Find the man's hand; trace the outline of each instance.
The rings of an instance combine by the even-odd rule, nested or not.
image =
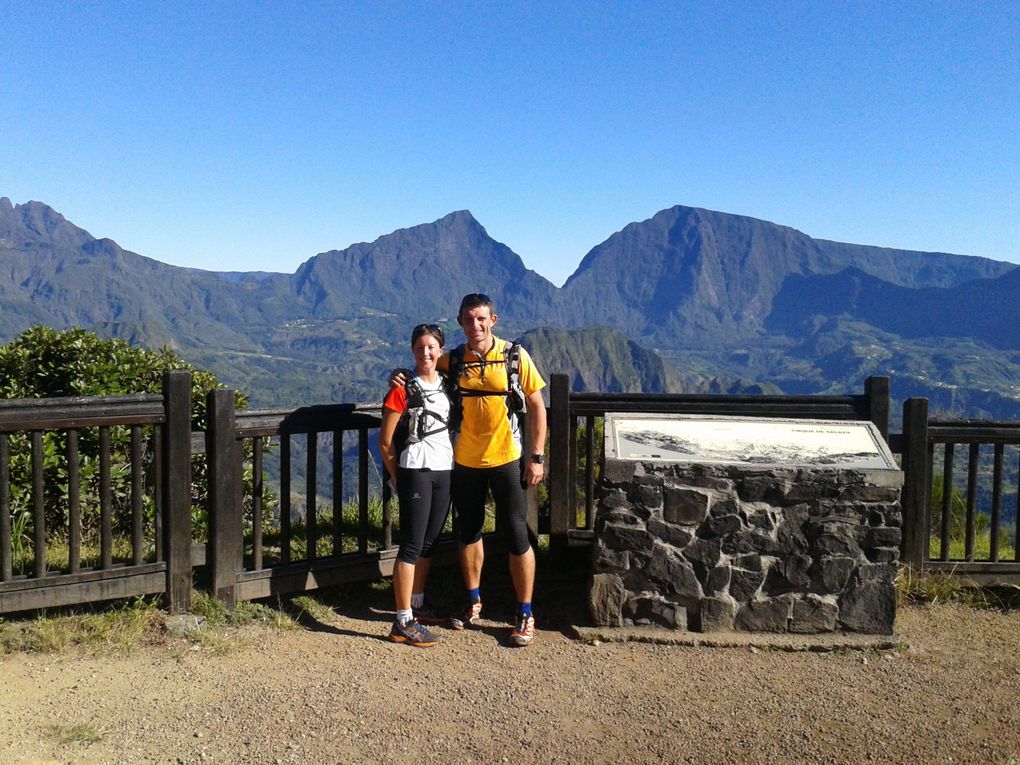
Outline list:
[[[411,370],[400,368],[398,368],[391,371],[388,383],[391,388],[402,387],[409,378],[413,376]]]
[[[539,484],[544,476],[544,465],[529,460],[526,466],[525,473],[525,477],[526,485],[530,487]]]

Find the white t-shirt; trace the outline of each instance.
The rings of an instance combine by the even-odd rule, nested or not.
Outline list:
[[[429,383],[418,376],[414,378],[422,390],[426,410],[423,414],[426,418],[423,430],[427,432],[434,430],[439,431],[426,436],[423,440],[413,442],[409,439],[403,450],[398,456],[398,466],[410,469],[451,470],[453,463],[453,449],[449,432],[442,424],[449,421],[450,401],[443,388],[442,378],[438,376],[436,383]],[[383,405],[402,414],[407,408],[406,390],[402,385],[390,390]]]

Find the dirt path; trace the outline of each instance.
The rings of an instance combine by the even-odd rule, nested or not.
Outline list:
[[[292,631],[249,627],[240,642],[197,646],[176,639],[119,656],[9,655],[0,658],[0,763],[373,763],[828,762],[1007,763],[1020,761],[1020,616],[951,605],[901,608],[898,630],[909,647],[893,652],[796,653],[624,643],[586,645],[555,630],[540,630],[536,644],[525,650],[503,647],[507,626],[493,622],[484,630],[444,634],[444,643],[432,649],[414,649],[384,640],[390,615],[371,603],[351,614],[328,612]]]

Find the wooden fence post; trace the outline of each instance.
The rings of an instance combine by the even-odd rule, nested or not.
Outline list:
[[[904,482],[901,497],[903,516],[903,530],[901,544],[901,558],[903,562],[915,567],[921,567],[927,558],[928,537],[927,524],[929,487],[928,482],[928,400],[923,398],[909,398],[903,404],[903,422],[904,444],[902,459]]]
[[[241,505],[238,501],[237,445],[236,436],[234,390],[220,388],[207,393],[207,413],[206,450],[208,462],[209,534],[207,557],[213,595],[230,607],[235,607],[237,575],[242,568],[243,531]]]
[[[550,446],[550,472],[548,484],[550,500],[550,550],[554,553],[567,547],[570,524],[570,515],[573,505],[573,488],[569,483],[571,472],[570,467],[573,457],[570,441],[569,390],[569,377],[564,374],[553,374],[551,377],[548,425]]]
[[[192,576],[191,548],[192,542],[191,489],[191,422],[192,376],[190,372],[170,371],[163,375],[163,388],[165,423],[162,429],[162,484],[164,521],[163,526],[163,556],[167,566],[167,598],[169,610],[173,613],[187,612],[191,606]]]
[[[868,399],[869,413],[869,420],[875,424],[884,440],[888,442],[890,395],[890,378],[886,376],[871,376],[865,380],[865,393]]]

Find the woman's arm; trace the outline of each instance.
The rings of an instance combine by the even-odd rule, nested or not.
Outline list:
[[[386,407],[383,407],[382,421],[379,431],[379,448],[385,468],[392,480],[393,485],[396,486],[397,474],[397,456],[394,452],[393,439],[397,425],[402,414]]]

